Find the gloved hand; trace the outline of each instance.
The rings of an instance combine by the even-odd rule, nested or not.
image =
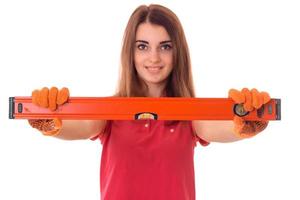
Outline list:
[[[50,90],[46,87],[45,87],[40,90],[34,90],[32,93],[32,103],[36,105],[44,108],[48,108],[52,111],[56,110],[57,106],[64,104],[68,100],[69,96],[69,92],[68,88],[63,88],[59,91],[56,87],[52,87]],[[62,122],[60,119],[56,118],[54,119],[32,119],[28,120],[29,124],[34,128],[38,129],[40,131],[45,135],[49,136],[53,136],[59,134],[59,132],[62,126]]]
[[[254,109],[258,109],[262,106],[270,101],[270,97],[268,93],[266,92],[260,92],[256,89],[249,90],[248,88],[244,88],[240,91],[239,91],[235,89],[230,89],[228,94],[229,98],[233,99],[234,102],[238,104],[243,104],[244,109],[247,111],[251,111]],[[234,131],[239,137],[246,138],[251,137],[257,134],[262,131],[267,127],[268,123],[268,121],[246,121],[241,117],[237,116],[234,116]]]

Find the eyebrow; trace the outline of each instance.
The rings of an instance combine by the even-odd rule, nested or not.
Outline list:
[[[149,44],[149,42],[144,40],[136,40],[136,44],[138,42]],[[164,40],[166,41],[161,41],[160,44],[170,43],[173,41],[169,40]]]

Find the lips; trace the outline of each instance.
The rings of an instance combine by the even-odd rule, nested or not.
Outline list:
[[[158,68],[159,69],[164,68],[161,66],[144,66],[148,69],[154,69]]]
[[[157,73],[164,67],[160,66],[145,66],[145,67],[149,72],[153,73]]]

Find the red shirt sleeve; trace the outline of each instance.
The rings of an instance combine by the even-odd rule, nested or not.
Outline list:
[[[197,146],[197,142],[198,142],[203,146],[208,146],[210,143],[204,140],[197,135],[195,133],[195,142]]]
[[[197,142],[198,142],[203,146],[208,146],[210,143],[201,138],[197,135],[195,130],[192,124],[192,123],[191,121],[190,125],[192,129],[194,134],[195,146],[197,146]]]
[[[103,144],[107,136],[110,132],[111,128],[111,125],[112,121],[110,120],[109,119],[106,123],[105,127],[103,131],[99,133],[95,136],[89,139],[92,140],[93,140],[93,141],[99,138],[101,142],[101,144]]]

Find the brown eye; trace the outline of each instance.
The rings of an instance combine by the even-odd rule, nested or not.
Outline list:
[[[149,48],[144,44],[140,44],[136,46],[138,47],[137,48],[140,50],[145,50]]]
[[[172,49],[172,46],[168,44],[165,44],[161,46],[161,50],[168,50]]]

